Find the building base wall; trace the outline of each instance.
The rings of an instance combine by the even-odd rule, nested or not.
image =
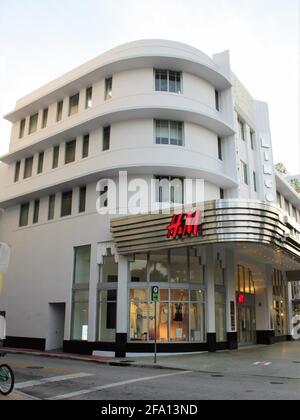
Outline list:
[[[4,347],[7,347],[21,349],[25,349],[36,350],[45,351],[46,345],[46,339],[42,338],[17,337],[6,337],[6,338],[3,343]]]
[[[273,345],[275,342],[275,332],[270,330],[271,331],[265,330],[267,331],[258,331],[256,332],[257,340],[257,344],[262,345]]]

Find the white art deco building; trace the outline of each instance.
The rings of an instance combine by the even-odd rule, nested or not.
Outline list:
[[[158,350],[163,353],[213,351],[252,344],[268,344],[292,338],[292,319],[299,307],[300,253],[300,197],[274,169],[271,137],[267,104],[253,99],[231,70],[229,52],[217,54],[211,58],[191,46],[162,40],[143,40],[120,46],[68,73],[18,101],[15,110],[4,117],[13,124],[9,153],[0,159],[0,242],[10,245],[11,257],[0,300],[0,312],[6,317],[6,346],[51,350],[61,348],[69,352],[126,355],[152,352],[154,347],[154,305],[151,300],[151,288],[158,285],[160,293],[156,311]],[[188,203],[195,215],[201,208],[201,229],[180,234],[175,228],[168,234],[167,227],[184,211],[178,207],[186,199],[184,190],[165,182],[159,184],[155,193],[157,202],[171,202],[175,209],[170,215],[159,211],[154,214],[124,215],[121,207],[118,215],[99,215],[95,208],[98,199],[108,210],[111,206],[109,184],[104,188],[95,188],[99,180],[110,179],[118,182],[119,171],[127,171],[129,180],[142,179],[150,186],[153,180],[194,179],[204,180],[203,200],[199,203]]]

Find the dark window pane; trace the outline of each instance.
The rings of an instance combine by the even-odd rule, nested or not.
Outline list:
[[[20,124],[19,137],[19,138],[23,138],[25,134],[25,129],[26,121],[25,119],[21,120]]]
[[[80,188],[79,201],[79,213],[85,212],[86,208],[86,186],[84,186]]]
[[[110,149],[110,138],[111,128],[110,126],[103,128],[103,151],[106,151]]]
[[[105,81],[105,100],[111,99],[112,97],[112,87],[113,79],[111,78],[107,78]]]
[[[22,227],[26,226],[28,225],[29,215],[29,211],[30,205],[29,203],[25,203],[21,205],[20,209],[20,213],[19,226]]]
[[[42,127],[42,128],[46,128],[48,119],[48,108],[46,109],[44,109],[43,112]]]
[[[34,208],[33,223],[34,224],[38,223],[39,219],[40,200],[35,200],[34,204]]]
[[[83,138],[82,156],[82,158],[87,158],[89,154],[89,140],[90,136],[89,135],[85,135]]]
[[[25,159],[24,175],[24,179],[26,179],[32,176],[33,162],[33,157],[32,157]]]
[[[69,98],[69,116],[71,116],[77,113],[78,113],[79,107],[79,93],[75,95],[74,95]]]
[[[59,150],[60,150],[59,146],[55,146],[53,150],[53,166],[52,164],[53,169],[57,168],[59,163]]]
[[[14,182],[18,182],[20,177],[20,173],[21,163],[20,161],[16,162],[15,171],[15,173]]]
[[[59,101],[61,102],[58,102],[57,107],[57,122],[61,121],[62,120],[63,110],[63,101]]]
[[[91,87],[86,90],[86,99],[85,108],[87,109],[92,107],[92,102],[93,88]]]
[[[61,213],[61,217],[63,217],[70,216],[72,213],[72,195],[73,197],[72,191],[69,191],[62,194],[62,200]]]
[[[34,115],[33,114],[30,118],[29,127],[29,134],[31,134],[37,131],[38,123],[38,113]]]
[[[43,172],[44,158],[44,152],[43,152],[39,154],[38,163],[38,168],[37,173],[40,174]]]
[[[76,151],[76,140],[74,140],[67,143],[66,144],[65,160],[65,164],[67,164],[71,163],[75,161]]]
[[[55,195],[51,195],[49,198],[48,211],[48,220],[52,220],[54,219],[55,211]]]

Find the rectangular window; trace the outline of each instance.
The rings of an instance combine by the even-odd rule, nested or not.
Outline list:
[[[30,117],[29,128],[29,135],[37,131],[38,123],[38,113],[35,114]]]
[[[40,174],[43,172],[44,158],[44,152],[42,152],[39,154],[38,161],[38,166],[37,173]]]
[[[15,168],[15,173],[14,182],[18,182],[20,178],[20,173],[21,163],[19,160],[17,163],[16,161]]]
[[[93,89],[94,88],[90,87],[86,89],[86,95],[85,108],[88,109],[92,107],[92,103]]]
[[[247,185],[249,184],[248,179],[248,166],[245,162],[241,161],[242,171],[242,176],[243,182],[246,186]]]
[[[88,245],[86,246],[82,246],[74,248],[74,283],[75,285],[82,284],[80,285],[89,284],[90,280],[90,275],[91,253],[91,247],[92,246]]]
[[[225,197],[225,193],[224,189],[221,188],[220,191],[220,199],[224,199]]]
[[[283,200],[285,201],[285,210],[290,216],[290,204],[288,200],[287,199]]]
[[[157,183],[156,186],[156,201],[159,203],[183,204],[184,200],[184,179],[177,177],[160,176],[156,176],[155,179]]]
[[[39,214],[40,204],[40,200],[35,200],[34,203],[34,209],[33,220],[33,224],[37,224],[39,220]]]
[[[110,149],[110,141],[111,127],[109,126],[104,128],[103,129],[103,151],[106,151]]]
[[[48,220],[53,220],[55,215],[55,205],[56,197],[55,195],[51,195],[50,197],[49,195],[48,210]]]
[[[254,150],[255,150],[255,133],[252,129],[250,132],[250,133],[251,149]]]
[[[65,158],[65,164],[69,164],[75,161],[76,153],[76,140],[69,141],[71,142],[66,143]]]
[[[24,173],[24,179],[26,179],[32,176],[33,164],[33,157],[30,157],[25,160]]]
[[[98,330],[97,337],[99,341],[108,342],[115,342],[116,327],[117,321],[117,289],[110,289],[108,290],[103,290],[99,291],[98,296]]]
[[[278,191],[277,193],[277,203],[280,208],[281,208],[282,204],[281,203],[281,195]]]
[[[70,191],[62,193],[61,213],[61,217],[63,217],[70,216],[72,213],[72,201],[73,195],[72,191]]]
[[[156,91],[165,92],[178,93],[178,94],[182,93],[182,74],[179,72],[164,70],[155,70],[155,89]]]
[[[43,130],[45,128],[46,128],[48,120],[48,108],[47,108],[43,110],[42,125]]]
[[[295,207],[293,205],[292,210],[292,214],[294,219],[297,220],[297,211]]]
[[[53,159],[52,168],[54,169],[58,167],[59,161],[59,152],[60,148],[59,146],[55,146],[53,149]]]
[[[81,213],[85,212],[86,208],[86,194],[87,190],[86,186],[81,186],[79,192],[79,213]]]
[[[168,144],[178,146],[183,146],[183,123],[181,122],[161,120],[155,120],[156,140],[156,144],[166,145]]]
[[[112,89],[113,79],[112,77],[105,79],[105,100],[108,100],[112,98]]]
[[[220,111],[220,98],[219,93],[216,89],[215,92],[215,106],[217,111]]]
[[[245,123],[240,119],[238,119],[239,131],[240,140],[241,139],[244,141],[246,141],[246,136]]]
[[[74,95],[69,98],[69,116],[71,116],[77,113],[78,113],[79,107],[79,93]]]
[[[87,136],[86,134],[83,138],[82,153],[82,157],[83,159],[88,157],[89,153],[89,142],[90,138],[89,133]]]
[[[26,120],[24,119],[20,121],[19,136],[19,138],[23,138],[25,134],[25,130]]]
[[[23,227],[28,225],[29,215],[30,203],[25,203],[21,205],[20,210],[19,227]]]
[[[222,140],[219,136],[218,138],[218,156],[219,160],[223,160]]]
[[[253,181],[254,191],[257,192],[257,176],[255,170],[253,173]]]
[[[59,101],[57,104],[57,116],[56,121],[58,122],[62,120],[63,112],[63,106],[64,102],[63,101]]]
[[[88,341],[88,322],[89,300],[89,290],[73,290],[72,314],[72,322],[71,331],[72,331],[71,335],[73,340],[80,341]]]

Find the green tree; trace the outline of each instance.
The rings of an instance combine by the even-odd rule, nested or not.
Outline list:
[[[299,193],[300,193],[300,181],[297,179],[293,179],[289,181],[291,182],[290,183],[295,190]]]
[[[280,162],[275,165],[275,169],[280,173],[284,175],[288,175],[288,172],[286,166],[281,162]]]

